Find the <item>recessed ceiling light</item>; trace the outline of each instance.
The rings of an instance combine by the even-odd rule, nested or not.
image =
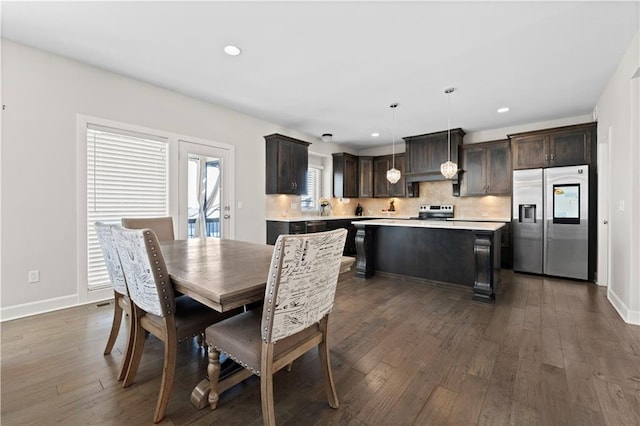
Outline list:
[[[509,107],[500,107],[502,108],[498,108],[497,111],[499,113],[504,113],[509,111]]]
[[[234,45],[228,45],[224,47],[224,52],[229,55],[232,56],[236,56],[240,55],[241,51],[242,50],[238,47]]]
[[[380,134],[376,132],[375,132],[370,135],[373,137],[379,137]]]

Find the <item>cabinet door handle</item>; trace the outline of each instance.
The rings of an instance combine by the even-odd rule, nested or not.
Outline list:
[[[545,154],[545,161],[548,161],[548,154]]]
[[[550,158],[553,162],[554,158],[554,156],[553,152],[550,156]]]

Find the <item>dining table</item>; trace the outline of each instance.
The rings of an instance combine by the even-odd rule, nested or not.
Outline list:
[[[194,238],[185,240],[171,240],[161,242],[161,250],[176,291],[186,295],[219,312],[226,312],[263,300],[274,246],[235,240],[212,238]],[[191,403],[199,409],[208,405],[208,398],[210,387],[207,376],[192,390]],[[340,269],[340,275],[349,271],[356,260],[351,257],[343,256]]]

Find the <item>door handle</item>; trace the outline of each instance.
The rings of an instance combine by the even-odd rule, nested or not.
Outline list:
[[[603,224],[606,224],[604,225],[608,224],[608,220],[603,220]]]
[[[223,217],[225,219],[230,219],[231,216],[228,214],[224,214]]]

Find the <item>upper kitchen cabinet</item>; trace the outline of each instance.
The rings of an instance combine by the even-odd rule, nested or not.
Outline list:
[[[266,143],[266,194],[283,194],[302,195],[306,193],[306,180],[308,165],[308,147],[310,143],[279,134],[272,134],[265,137]]]
[[[395,168],[401,172],[401,178],[397,183],[392,184],[387,180],[386,175],[387,171],[392,168],[393,164],[392,155],[389,155],[374,157],[373,164],[373,197],[406,197],[405,178],[405,154],[395,154]]]
[[[592,150],[595,146],[597,123],[582,124],[515,134],[509,135],[512,147],[513,165],[513,170],[522,169],[591,164]]]
[[[406,182],[434,181],[447,179],[441,174],[440,168],[441,164],[447,161],[449,153],[448,136],[448,131],[442,131],[433,133],[407,137],[402,138],[406,141]],[[459,128],[450,130],[451,140],[451,161],[458,163],[458,147],[462,145],[465,133],[462,129]],[[457,181],[457,177],[452,180]]]
[[[337,198],[357,198],[358,196],[359,177],[358,173],[359,161],[357,156],[345,153],[333,153],[333,196]]]
[[[511,155],[510,140],[497,141],[465,145],[461,147],[463,173],[461,179],[460,195],[465,196],[504,195],[511,195]]]
[[[363,198],[368,197],[373,197],[373,175],[374,177],[373,168],[373,157],[369,156],[360,156],[358,158],[359,166],[358,164],[359,174],[359,197]]]

